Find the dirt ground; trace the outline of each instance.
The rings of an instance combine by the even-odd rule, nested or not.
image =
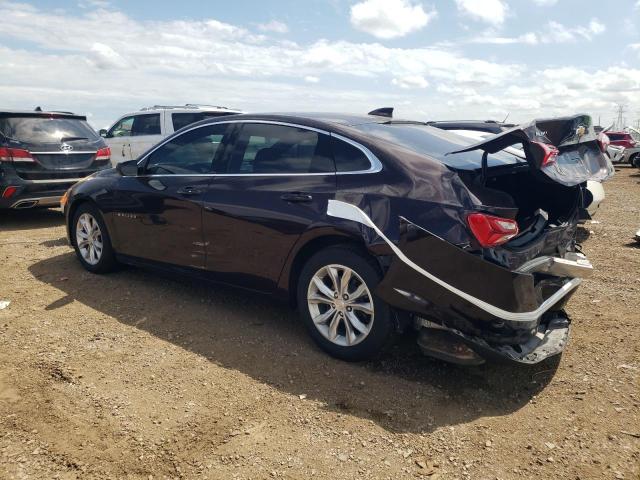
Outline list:
[[[607,198],[596,218],[582,233],[584,249],[597,270],[580,288],[568,306],[573,320],[571,341],[562,359],[527,368],[500,365],[460,368],[422,357],[409,335],[383,359],[365,364],[348,364],[329,358],[312,344],[293,311],[271,300],[224,287],[171,278],[131,268],[102,277],[85,272],[66,243],[61,212],[53,210],[0,213],[0,300],[10,300],[10,305],[0,311],[0,478],[144,478],[305,479],[374,478],[509,479],[513,478],[640,479],[640,249],[631,238],[640,225],[640,172],[622,167],[606,188]]]

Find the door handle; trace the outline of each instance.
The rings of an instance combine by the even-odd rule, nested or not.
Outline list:
[[[188,196],[193,195],[198,195],[204,192],[200,189],[196,187],[190,186],[186,186],[177,190],[178,195],[179,194]]]
[[[298,192],[292,192],[290,193],[286,193],[280,196],[281,199],[287,202],[294,203],[304,203],[311,202],[313,197],[309,194]]]

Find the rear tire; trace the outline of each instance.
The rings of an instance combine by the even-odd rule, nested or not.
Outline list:
[[[372,258],[355,248],[344,246],[336,246],[324,249],[312,256],[303,267],[298,281],[297,292],[298,306],[302,320],[310,334],[319,347],[334,357],[348,361],[358,361],[370,359],[379,355],[391,342],[396,333],[391,308],[384,302],[373,294],[382,277],[378,267]]]
[[[78,258],[85,269],[93,273],[105,273],[110,272],[116,269],[117,264],[107,228],[100,210],[94,205],[90,203],[84,203],[77,208],[74,214],[71,231],[75,251]]]

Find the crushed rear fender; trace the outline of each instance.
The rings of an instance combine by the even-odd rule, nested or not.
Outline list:
[[[543,315],[548,311],[561,309],[575,288],[581,283],[581,279],[552,279],[535,284],[533,274],[526,272],[514,272],[487,261],[458,247],[399,216],[399,240],[393,243],[371,219],[367,214],[355,205],[335,200],[329,200],[328,215],[354,221],[370,228],[389,247],[391,261],[382,280],[375,291],[378,296],[394,307],[435,319],[445,325],[498,342],[518,341],[529,336],[537,327]]]

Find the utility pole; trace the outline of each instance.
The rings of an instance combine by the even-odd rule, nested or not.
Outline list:
[[[621,131],[624,127],[624,118],[623,114],[627,112],[627,108],[625,104],[617,103],[615,109],[615,110],[617,117],[616,124],[616,128]]]

